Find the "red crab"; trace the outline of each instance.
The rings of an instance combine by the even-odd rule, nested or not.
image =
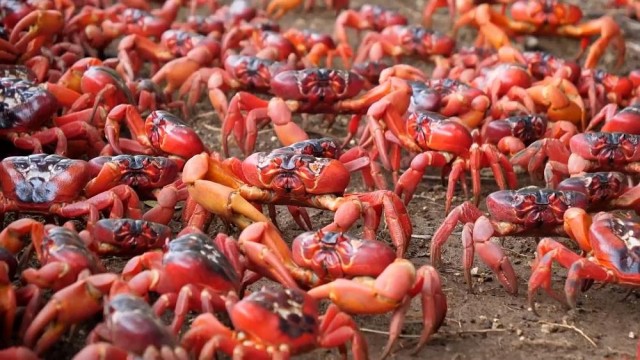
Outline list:
[[[270,223],[254,223],[245,229],[238,238],[239,246],[251,261],[252,265],[257,272],[273,278],[273,258],[284,265],[302,286],[311,288],[310,294],[318,299],[329,297],[342,310],[352,313],[365,314],[394,312],[389,340],[383,352],[383,358],[389,353],[401,330],[408,304],[414,296],[420,294],[423,306],[423,319],[425,326],[415,351],[419,350],[438,329],[444,319],[447,309],[446,300],[441,290],[439,277],[433,268],[426,266],[417,270],[406,260],[397,260],[392,250],[383,242],[357,239],[342,233],[317,231],[303,233],[294,239],[290,250],[276,229]],[[385,286],[389,278],[399,280],[392,289]],[[404,255],[398,251],[398,259]],[[369,284],[369,279],[376,284]]]
[[[462,15],[470,11],[480,4],[488,4],[492,5],[501,3],[503,15],[506,11],[507,5],[513,2],[513,0],[429,0],[426,4],[423,10],[422,23],[425,27],[431,27],[433,14],[435,13],[438,8],[447,7],[451,21],[454,21],[458,13]]]
[[[167,252],[149,252],[131,259],[122,271],[122,276],[131,292],[138,295],[146,297],[150,291],[163,295],[154,303],[154,311],[160,316],[167,309],[175,310],[171,329],[175,335],[179,332],[189,310],[198,310],[204,312],[211,312],[224,308],[224,297],[232,293],[239,293],[242,289],[242,277],[244,270],[235,240],[223,234],[218,234],[214,240],[201,233],[190,233],[178,237],[169,242]],[[281,267],[278,280],[287,285],[297,287],[285,269]]]
[[[335,212],[334,221],[322,229],[328,231],[347,231],[360,217],[364,218],[364,238],[374,240],[383,210],[392,240],[397,249],[406,249],[412,231],[410,219],[400,198],[392,192],[384,190],[366,193],[344,194],[350,179],[350,173],[343,163],[335,159],[296,154],[291,151],[275,151],[270,153],[255,153],[242,163],[241,178],[217,159],[206,154],[195,155],[187,163],[183,171],[183,181],[187,186],[191,197],[206,210],[236,224],[239,228],[245,228],[253,222],[269,220],[251,202],[262,204],[287,205],[324,209]]]
[[[533,115],[519,115],[513,116],[500,120],[489,121],[484,124],[481,131],[481,137],[483,142],[495,144],[502,153],[512,155],[524,149],[533,142],[542,138],[546,134],[548,120],[546,115],[531,114]]]
[[[280,61],[285,61],[293,54],[299,56],[297,52],[296,45],[291,42],[291,40],[278,31],[270,29],[264,29],[263,24],[247,23],[241,23],[228,30],[224,35],[221,41],[221,53],[224,57],[234,51],[242,55],[247,55],[263,57],[265,54],[269,54],[269,58]]]
[[[480,168],[491,166],[497,183],[503,190],[507,186],[515,188],[517,181],[511,165],[506,157],[492,144],[474,145],[470,131],[459,122],[449,120],[437,113],[412,111],[407,112],[408,104],[402,104],[403,100],[391,95],[387,99],[383,99],[369,108],[368,115],[369,130],[374,139],[374,143],[383,164],[387,169],[394,169],[394,174],[398,172],[401,148],[415,154],[409,169],[398,179],[395,189],[396,194],[404,197],[405,205],[410,201],[427,168],[433,166],[451,169],[446,199],[445,212],[449,211],[456,183],[463,178],[466,171],[470,171],[473,179],[473,191],[475,202],[479,202],[480,188]],[[393,146],[389,154],[388,139],[392,139]]]
[[[105,273],[90,276],[82,280],[77,281],[53,294],[50,300],[35,317],[26,330],[24,337],[24,345],[32,349],[38,355],[42,355],[61,338],[70,327],[88,320],[103,309],[103,298],[112,291],[112,287],[119,281],[120,275],[109,273]]]
[[[135,106],[122,104],[117,106],[110,111],[106,118],[105,135],[110,145],[101,152],[105,155],[129,153],[153,155],[166,155],[177,164],[181,170],[185,160],[206,150],[202,141],[195,131],[179,118],[171,113],[163,110],[152,111],[144,121]],[[120,138],[120,128],[124,121],[133,139]]]
[[[274,19],[278,19],[285,15],[288,12],[299,6],[302,2],[302,0],[271,0],[267,7],[267,15]],[[331,10],[334,10],[336,13],[341,10],[347,9],[349,6],[349,0],[325,0],[326,7]],[[306,11],[310,11],[314,6],[316,0],[305,0],[305,4],[304,7]]]
[[[161,188],[177,180],[179,171],[178,166],[174,161],[166,157],[157,157],[145,155],[119,155],[117,156],[102,156],[91,159],[88,163],[90,168],[91,179],[85,188],[85,193],[90,196],[106,191],[120,184],[124,184],[128,185],[138,192],[142,196],[148,196],[153,190]]]
[[[344,43],[336,43],[330,35],[325,33],[321,33],[305,29],[301,30],[295,28],[291,28],[281,35],[286,38],[293,44],[300,59],[305,68],[320,67],[322,58],[326,58],[326,66],[330,68],[333,67],[334,59],[339,56],[345,68],[350,68],[353,55],[352,50],[348,44]]]
[[[104,303],[104,321],[96,326],[87,337],[88,346],[75,355],[74,360],[87,360],[102,357],[113,359],[126,359],[129,355],[151,358],[160,358],[170,360],[186,360],[190,358],[185,350],[179,347],[178,340],[154,313],[151,308],[145,300],[132,294],[122,293],[114,296]]]
[[[564,217],[571,229],[570,235],[587,255],[586,257],[576,254],[561,244],[549,238],[543,239],[538,245],[536,253],[536,259],[532,266],[532,273],[529,283],[529,301],[531,308],[535,309],[535,296],[538,289],[542,287],[550,296],[565,305],[572,308],[576,307],[576,299],[584,280],[598,281],[605,283],[614,283],[635,287],[639,286],[637,278],[640,267],[640,258],[637,235],[640,230],[640,224],[629,219],[609,213],[601,212],[592,217],[580,208],[566,210]],[[567,279],[564,287],[565,297],[558,294],[551,288],[552,265],[556,261],[563,267],[568,269]]]
[[[12,44],[20,55],[20,60],[27,60],[35,56],[41,47],[52,45],[56,39],[61,34],[64,27],[64,16],[59,10],[44,10],[38,9],[31,12],[22,18],[20,20],[11,31],[8,41]],[[24,30],[27,33],[23,34]]]
[[[155,9],[150,12],[135,8],[129,8],[122,4],[117,4],[104,10],[110,14],[100,25],[102,34],[106,38],[114,39],[120,36],[132,34],[136,34],[153,38],[159,39],[164,31],[168,30],[176,19],[178,12],[183,4],[184,0],[167,0],[160,9]]]
[[[59,290],[91,274],[101,273],[106,271],[96,254],[93,253],[74,230],[69,228],[51,225],[46,226],[40,222],[32,219],[22,218],[9,224],[0,234],[0,245],[15,254],[22,250],[25,246],[21,239],[28,236],[30,242],[34,245],[40,268],[28,268],[22,272],[23,279],[28,283],[33,284],[43,289]]]
[[[469,129],[474,129],[480,126],[486,115],[487,111],[491,105],[491,100],[482,90],[453,79],[433,79],[431,80],[411,81],[410,84],[413,92],[411,96],[411,105],[409,109],[412,111],[430,111],[437,112],[446,117],[455,117]],[[405,103],[398,101],[401,104]]]
[[[515,295],[518,291],[517,279],[511,263],[501,247],[490,241],[493,236],[527,235],[540,236],[559,235],[564,236],[565,232],[563,215],[568,208],[575,207],[587,208],[588,204],[588,196],[581,192],[555,190],[533,187],[526,187],[515,191],[505,190],[492,193],[485,199],[490,216],[485,216],[478,208],[468,201],[452,210],[432,237],[431,256],[432,264],[437,267],[441,264],[441,249],[459,222],[464,224],[461,238],[464,249],[464,268],[465,278],[471,292],[471,269],[475,251],[484,263],[488,265],[508,292]]]
[[[64,155],[78,151],[91,154],[99,152],[98,148],[104,146],[98,130],[94,127],[87,123],[74,121],[64,124],[56,124],[51,127],[45,127],[58,109],[58,103],[51,93],[34,83],[15,77],[0,78],[0,96],[2,107],[2,121],[0,121],[0,136],[12,143],[14,147],[35,153],[42,153],[44,149],[52,147],[56,154]],[[67,141],[77,140],[86,142],[75,147]],[[14,70],[15,76],[21,76]]]
[[[64,124],[81,120],[90,123],[95,123],[95,115],[98,108],[106,112],[120,104],[134,104],[135,100],[131,91],[121,76],[111,68],[103,66],[101,60],[94,58],[84,58],[73,64],[62,76],[57,83],[47,83],[45,88],[54,95],[62,107],[69,109],[64,115],[56,119],[56,124]]]
[[[597,35],[601,35],[592,46],[585,61],[585,68],[594,68],[609,43],[613,41],[618,49],[618,66],[623,63],[626,46],[620,27],[612,17],[606,16],[580,24],[582,12],[579,6],[562,2],[558,0],[519,0],[514,2],[509,6],[511,18],[496,11],[487,4],[481,4],[460,17],[453,26],[454,35],[462,27],[470,23],[479,28],[479,36],[497,49],[505,45],[510,45],[510,39],[509,34],[523,34],[554,36],[554,35],[582,38],[587,38]],[[589,44],[584,40],[583,45]]]
[[[581,192],[587,196],[589,204],[587,209],[589,212],[619,209],[631,209],[640,215],[640,186],[630,186],[628,176],[620,172],[611,171],[609,172],[604,172],[586,173],[582,175],[570,177],[560,182],[555,188],[562,191],[577,191]]]
[[[308,352],[319,347],[339,347],[341,352],[345,356],[347,342],[352,341],[351,347],[354,359],[362,360],[368,358],[367,345],[354,320],[346,314],[340,312],[335,305],[330,305],[325,314],[320,316],[317,301],[299,289],[271,289],[263,288],[239,300],[236,296],[229,296],[226,305],[234,330],[227,328],[212,314],[204,314],[197,317],[189,330],[184,336],[182,342],[183,347],[200,358],[213,358],[218,351],[244,359],[266,360],[274,357],[284,358]]]
[[[545,139],[534,142],[528,147],[513,156],[510,162],[526,167],[531,174],[537,174],[545,165],[545,160],[548,160],[544,169],[545,180],[550,184],[555,184],[563,178],[569,176],[581,175],[586,172],[605,171],[618,171],[628,174],[635,174],[639,172],[637,165],[640,158],[640,135],[631,134],[620,132],[587,132],[574,135],[569,141],[569,149],[557,139]]]
[[[371,30],[377,32],[381,31],[387,27],[397,25],[408,25],[408,21],[407,17],[394,10],[389,9],[378,5],[365,4],[356,9],[349,9],[341,11],[336,19],[335,24],[334,36],[340,43],[349,44],[349,40],[346,32],[346,28],[355,28],[359,33],[364,30]]]
[[[84,161],[65,158],[57,155],[36,154],[38,155],[7,157],[0,162],[0,182],[2,186],[2,193],[0,199],[0,212],[2,216],[8,212],[26,212],[56,215],[66,218],[70,218],[88,215],[88,228],[99,219],[99,211],[109,209],[111,217],[119,217],[126,216],[140,219],[141,213],[138,196],[131,188],[125,185],[120,185],[89,198],[83,198],[83,189],[90,179],[88,164]]]
[[[204,87],[207,87],[209,100],[216,111],[220,119],[224,119],[227,113],[228,106],[227,93],[238,90],[253,91],[265,94],[271,90],[271,79],[280,72],[295,69],[294,61],[281,62],[253,56],[235,55],[229,55],[224,58],[224,68],[203,68],[192,74],[179,89],[179,98],[188,94],[187,106],[192,109],[196,104]]]
[[[359,48],[354,62],[357,63],[367,60],[378,61],[386,55],[393,57],[395,63],[398,63],[400,56],[417,56],[421,58],[427,58],[439,56],[450,56],[454,50],[455,44],[455,40],[447,35],[436,31],[419,26],[413,25],[394,25],[384,28],[380,33],[372,32],[368,33],[363,39]]]
[[[492,104],[491,116],[496,119],[512,115],[514,112],[519,113],[539,114],[543,113],[547,115],[549,121],[568,121],[583,129],[587,127],[587,116],[588,112],[581,96],[576,86],[568,80],[564,78],[558,78],[548,77],[543,80],[536,82],[526,89],[518,86],[511,87],[506,94],[500,99]]]
[[[236,139],[242,139],[243,143],[238,144],[244,151],[245,155],[249,155],[254,149],[258,126],[265,118],[273,123],[275,132],[282,144],[286,146],[298,141],[309,139],[305,131],[292,121],[291,113],[318,113],[334,115],[341,114],[353,114],[345,144],[354,136],[357,130],[360,117],[365,113],[369,106],[390,92],[395,89],[404,89],[408,96],[411,90],[405,82],[392,79],[381,84],[360,96],[356,96],[364,89],[365,80],[354,72],[322,68],[282,71],[271,79],[271,91],[276,97],[269,101],[246,92],[237,93],[231,101],[227,115],[224,120],[221,139],[223,154],[228,157],[228,138],[233,131]],[[247,111],[247,115],[243,116],[241,111]]]
[[[594,117],[598,111],[608,104],[616,104],[620,106],[629,106],[634,100],[634,98],[637,94],[636,86],[633,82],[632,76],[619,76],[612,74],[600,69],[583,69],[577,82],[578,89],[583,97],[588,100],[590,116]]]
[[[620,132],[629,134],[640,135],[640,126],[637,125],[640,123],[640,104],[634,104],[626,107],[620,110],[617,104],[608,104],[602,108],[600,112],[595,116],[590,121],[586,131],[592,131],[599,127],[601,132]]]
[[[531,114],[529,115],[516,115],[503,119],[485,122],[481,130],[481,137],[482,141],[487,143],[496,144],[502,153],[510,155],[515,155],[538,140],[545,138],[551,138],[559,140],[559,142],[568,146],[571,137],[578,133],[578,129],[572,123],[565,121],[559,121],[549,124],[546,114]],[[512,164],[521,163],[512,159]]]
[[[171,98],[172,93],[176,90],[195,72],[202,68],[210,66],[217,60],[221,52],[221,45],[217,40],[206,38],[200,42],[184,56],[170,61],[165,64],[155,73],[151,79],[155,84],[159,85],[165,83],[164,91],[168,98]]]

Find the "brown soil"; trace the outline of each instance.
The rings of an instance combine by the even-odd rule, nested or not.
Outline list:
[[[495,358],[528,359],[543,358],[548,359],[633,358],[640,328],[639,297],[633,293],[625,299],[627,290],[618,286],[595,287],[579,296],[578,309],[567,311],[552,299],[541,293],[538,298],[538,317],[528,310],[526,295],[528,279],[536,245],[535,238],[505,238],[502,243],[514,265],[519,279],[519,294],[515,296],[508,295],[485,265],[475,261],[474,294],[468,293],[461,271],[461,248],[458,230],[444,247],[444,265],[440,271],[449,309],[445,323],[431,341],[414,357],[425,359],[488,359]],[[412,217],[414,234],[407,256],[417,267],[429,263],[430,238],[443,219],[444,189],[437,176],[430,176],[423,181],[408,209]],[[411,351],[422,328],[420,302],[415,298],[408,313],[402,336],[392,354],[392,358],[405,359],[412,358]],[[366,334],[372,359],[378,357],[388,337],[389,315],[355,317]],[[283,21],[283,25],[329,32],[333,29],[334,14],[319,4],[313,14],[304,14],[299,10],[287,15]],[[199,112],[190,120],[213,150],[218,147],[220,122],[208,104],[202,104]],[[86,333],[92,328],[88,323],[72,335],[65,336],[47,358],[70,358],[83,346]],[[626,29],[629,47],[623,72],[638,67],[637,39],[630,39],[639,26],[618,12],[615,16]],[[539,40],[538,46],[555,54],[573,57],[578,51],[579,41],[556,38]],[[341,138],[345,133],[346,119],[340,119],[327,131],[319,118],[312,118],[309,130],[313,138],[327,135]],[[406,0],[399,0],[394,4],[414,22],[418,23],[423,3]],[[289,240],[301,232],[285,211],[280,211],[279,222]],[[270,129],[261,131],[258,148],[265,151],[276,144]],[[317,350],[304,358],[339,358],[337,350]],[[450,25],[448,18],[441,10],[435,18],[435,28],[446,31]],[[330,221],[332,214],[310,210],[316,226]],[[556,290],[562,291],[566,271],[557,268],[553,280]],[[584,11],[590,15],[602,11],[601,2],[580,2],[592,6]],[[483,180],[483,196],[497,189],[488,177]],[[460,33],[459,41],[469,44],[473,38],[474,30]],[[115,272],[122,266],[122,260],[108,258],[107,262]],[[355,177],[349,191],[363,190],[359,177]],[[430,70],[430,65],[417,61],[411,61],[416,66]],[[389,242],[388,233],[383,229],[380,233],[380,240]],[[523,186],[532,183],[526,175],[519,178]],[[219,223],[214,223],[211,231],[225,231]],[[454,201],[457,205],[465,199],[459,191]],[[614,60],[613,55],[605,55],[605,61],[609,66]],[[353,1],[352,6],[362,5],[363,1]],[[378,3],[388,5],[387,1],[373,0]],[[360,228],[355,228],[352,234],[359,234]]]

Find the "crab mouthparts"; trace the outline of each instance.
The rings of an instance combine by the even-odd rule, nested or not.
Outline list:
[[[273,184],[275,188],[283,190],[287,193],[296,192],[304,188],[304,186],[301,181],[298,177],[292,174],[283,174],[278,176],[274,179]]]
[[[32,178],[27,181],[21,182],[16,185],[16,195],[20,201],[28,203],[44,203],[52,201],[55,195],[56,189],[56,185],[37,176],[36,178]]]

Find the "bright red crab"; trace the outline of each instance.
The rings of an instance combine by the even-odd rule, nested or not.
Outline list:
[[[357,53],[354,63],[358,63],[368,60],[376,61],[381,59],[386,55],[391,56],[397,64],[401,56],[416,56],[422,58],[429,58],[439,56],[450,56],[455,48],[455,40],[447,35],[436,31],[419,26],[413,25],[394,25],[384,28],[380,33],[372,32],[368,33],[363,39]]]
[[[365,114],[368,107],[395,89],[403,89],[409,98],[410,90],[405,81],[398,81],[392,78],[359,96],[357,95],[364,89],[365,80],[355,72],[322,68],[283,71],[271,79],[271,91],[276,97],[267,101],[247,92],[238,92],[230,102],[228,112],[223,122],[221,139],[223,154],[228,157],[228,138],[233,131],[236,139],[243,139],[244,143],[238,144],[247,156],[254,150],[258,126],[265,122],[272,122],[276,135],[284,146],[309,138],[306,132],[292,121],[292,113],[328,114],[334,118],[338,114],[353,114],[345,144],[354,136],[357,130],[360,117]],[[246,116],[242,115],[243,110],[247,112]]]
[[[634,85],[631,74],[628,76],[620,76],[612,74],[601,69],[583,69],[577,82],[578,89],[583,97],[588,100],[590,116],[593,117],[605,106],[609,104],[616,104],[620,106],[627,106],[631,104],[637,94],[636,85]]]
[[[35,56],[41,47],[52,45],[61,34],[64,27],[64,16],[59,10],[45,10],[37,9],[24,16],[12,29],[8,40],[21,56],[20,60],[27,60]]]
[[[267,29],[264,28],[264,24],[258,23],[241,23],[228,30],[224,35],[221,41],[221,54],[224,56],[236,52],[242,55],[247,55],[263,57],[265,53],[270,54],[269,58],[280,61],[285,61],[293,54],[298,56],[296,45],[292,43],[290,39],[284,36],[279,30]]]
[[[450,79],[434,79],[430,80],[409,81],[413,92],[411,98],[410,111],[419,111],[436,112],[448,118],[454,117],[468,128],[473,129],[479,127],[491,105],[491,100],[484,91],[456,80]],[[404,104],[404,101],[398,101],[399,104]]]
[[[179,171],[178,166],[174,161],[166,157],[157,157],[145,155],[120,155],[116,156],[102,156],[91,159],[88,163],[90,168],[91,179],[85,188],[85,193],[90,196],[106,191],[120,184],[125,184],[131,187],[144,197],[148,196],[152,191],[163,187],[177,180]]]
[[[181,87],[184,82],[195,72],[204,67],[212,66],[219,57],[221,50],[221,45],[217,40],[206,38],[200,42],[184,56],[170,61],[165,64],[155,73],[151,79],[154,83],[160,86],[162,83],[166,83],[164,90],[165,95],[170,99],[173,92]]]
[[[107,116],[104,130],[109,146],[102,150],[102,155],[121,154],[127,153],[166,156],[177,164],[178,169],[182,169],[185,160],[206,150],[202,140],[196,132],[179,118],[171,113],[163,110],[152,111],[144,121],[134,105],[118,105],[110,111]],[[133,139],[120,138],[121,123],[125,123]]]
[[[507,90],[506,95],[493,103],[490,112],[491,116],[496,119],[518,114],[546,114],[549,120],[553,122],[562,120],[567,121],[572,123],[581,129],[585,129],[587,125],[587,118],[588,112],[584,102],[576,86],[568,80],[564,78],[558,78],[548,77],[541,81],[535,82],[526,89],[515,85]]]
[[[269,220],[251,203],[281,205],[292,205],[298,207],[311,207],[335,212],[334,221],[322,229],[326,231],[347,231],[360,218],[364,218],[364,239],[375,239],[383,211],[392,240],[397,249],[406,249],[409,241],[412,229],[411,221],[400,198],[391,191],[381,190],[365,193],[344,193],[350,179],[350,172],[340,160],[297,154],[292,151],[275,151],[270,153],[255,153],[242,162],[241,174],[236,173],[219,160],[206,154],[195,155],[187,163],[183,171],[183,181],[187,186],[191,197],[205,209],[244,229],[253,222]]]
[[[294,61],[282,62],[254,56],[230,55],[224,58],[224,68],[203,68],[192,74],[179,89],[179,99],[188,94],[187,106],[192,109],[199,100],[202,90],[206,85],[209,99],[220,119],[224,119],[227,114],[228,106],[227,93],[239,90],[261,93],[268,93],[271,89],[271,79],[280,72],[287,70],[293,70],[295,66]]]
[[[599,211],[608,211],[618,209],[628,209],[633,210],[640,215],[640,186],[630,186],[628,176],[620,172],[609,171],[611,172],[602,172],[588,173],[578,176],[573,176],[562,181],[554,188],[563,191],[579,191],[586,195],[589,203],[587,210],[590,212]]]
[[[482,141],[488,143],[495,144],[502,153],[512,155],[524,149],[533,142],[542,138],[546,134],[548,120],[545,115],[531,114],[533,115],[521,115],[513,116],[500,120],[488,121],[482,126],[481,133]]]
[[[154,311],[160,316],[168,309],[175,310],[171,329],[175,335],[179,332],[189,310],[197,310],[203,312],[212,312],[224,309],[224,298],[233,293],[240,293],[243,287],[242,280],[244,269],[235,240],[223,234],[218,234],[214,240],[201,233],[188,233],[170,241],[166,252],[154,251],[132,258],[123,269],[122,276],[126,282],[130,292],[145,297],[152,291],[162,295],[154,304]],[[296,287],[295,282],[283,267],[278,271],[281,276],[277,279],[288,286]]]
[[[56,124],[65,124],[71,122],[81,121],[94,124],[99,127],[104,122],[97,123],[95,118],[98,108],[105,113],[120,104],[134,104],[135,100],[131,91],[121,76],[111,68],[102,66],[102,61],[96,58],[84,58],[73,64],[62,76],[57,83],[47,83],[45,87],[54,95],[62,107],[68,109],[64,115],[56,119]]]
[[[302,4],[303,0],[271,0],[267,7],[267,15],[277,20],[283,16],[288,12],[294,9]],[[326,8],[337,12],[349,8],[349,0],[325,0]],[[315,4],[315,0],[305,0],[304,10],[308,11],[312,10]]]
[[[559,121],[549,124],[547,116],[543,114],[532,114],[528,115],[517,115],[508,117],[504,119],[489,121],[485,122],[481,130],[481,136],[482,142],[496,144],[501,152],[508,155],[515,155],[540,139],[547,138],[557,139],[561,143],[568,147],[569,143],[571,137],[578,133],[578,129],[572,123],[565,121]],[[517,164],[521,163],[512,159],[512,163]]]
[[[510,162],[526,167],[531,174],[539,173],[544,167],[544,177],[548,184],[556,184],[562,179],[568,176],[582,175],[586,172],[607,171],[617,171],[634,175],[639,173],[638,165],[640,158],[640,135],[631,134],[620,132],[588,132],[573,135],[569,141],[569,149],[557,139],[545,139],[534,142],[528,147],[513,156]]]
[[[355,147],[345,151],[340,146],[337,141],[330,138],[322,138],[300,141],[285,147],[274,149],[271,153],[289,153],[293,155],[311,156],[317,158],[323,158],[336,160],[342,163],[346,169],[350,172],[360,171],[365,184],[370,191],[376,188],[382,190],[386,190],[387,188],[385,179],[381,175],[380,171],[377,164],[371,160],[370,156],[366,150],[360,147]],[[228,171],[232,173],[239,179],[246,183],[249,183],[244,174],[243,168],[251,165],[255,161],[247,159],[243,162],[236,158],[230,158],[223,161],[222,164],[226,169],[220,172]],[[309,230],[313,229],[310,218],[305,208],[289,205],[288,208],[298,226],[303,229]],[[273,223],[277,225],[275,204],[271,203],[267,203],[270,216]],[[260,209],[263,205],[258,202],[254,205]],[[239,185],[234,182],[233,186]]]
[[[399,251],[397,259],[390,247],[379,241],[363,240],[354,238],[342,233],[317,231],[302,233],[294,239],[290,249],[272,224],[260,222],[251,225],[242,231],[238,239],[240,248],[249,259],[252,267],[255,271],[271,278],[276,278],[273,274],[273,262],[282,263],[302,287],[311,288],[309,294],[320,299],[328,297],[343,311],[360,314],[376,314],[393,312],[389,340],[383,352],[383,358],[390,352],[401,330],[409,303],[414,296],[421,295],[424,327],[420,340],[415,350],[417,352],[440,327],[447,311],[446,299],[442,292],[439,277],[433,268],[425,266],[417,270],[407,260],[400,260],[404,254]],[[389,278],[397,279],[392,289],[386,285]]]
[[[0,163],[0,182],[2,186],[2,193],[0,199],[0,212],[2,216],[9,212],[17,212],[36,213],[56,215],[65,218],[71,218],[88,215],[88,228],[98,220],[101,210],[110,210],[110,217],[122,217],[141,218],[141,211],[138,196],[131,188],[125,185],[120,185],[89,198],[84,197],[83,189],[90,179],[88,164],[84,161],[65,158],[57,155],[35,154],[37,155],[8,157],[3,159]]]
[[[77,281],[53,294],[49,301],[35,317],[28,326],[24,335],[24,344],[40,356],[55,344],[65,333],[72,326],[86,321],[103,310],[103,301],[105,296],[119,288],[113,286],[119,282],[120,276],[112,273],[105,273],[88,276],[84,279]]]
[[[445,209],[446,214],[450,208],[456,183],[464,177],[465,172],[470,171],[472,176],[475,202],[479,203],[480,187],[480,169],[491,166],[497,182],[501,189],[517,187],[517,181],[511,165],[506,157],[494,146],[490,144],[477,145],[473,143],[473,139],[468,129],[461,122],[452,121],[437,113],[417,111],[407,111],[408,103],[393,94],[369,107],[368,124],[376,149],[384,166],[388,169],[393,169],[395,176],[400,167],[400,154],[403,148],[415,155],[409,169],[398,179],[395,189],[396,194],[404,197],[405,205],[410,201],[427,168],[434,166],[450,170]]]
[[[599,35],[589,51],[585,63],[585,68],[594,68],[609,43],[613,41],[618,49],[618,66],[623,63],[626,46],[623,35],[618,24],[611,16],[604,16],[597,19],[581,23],[582,12],[579,6],[562,2],[558,0],[519,0],[512,3],[509,7],[511,18],[498,12],[487,4],[481,4],[460,17],[453,26],[454,35],[464,25],[472,24],[479,29],[479,37],[497,49],[510,44],[510,37],[516,34],[524,34],[548,36],[565,36],[579,38],[587,38]],[[583,50],[589,42],[583,41]]]
[[[592,131],[599,128],[601,132],[618,132],[637,135],[640,135],[640,108],[640,104],[633,104],[620,110],[618,104],[608,104],[602,108],[600,112],[593,117],[589,123],[586,131]]]
[[[341,11],[336,19],[335,24],[334,36],[341,44],[349,44],[349,40],[347,34],[347,28],[353,28],[357,30],[359,35],[362,30],[371,30],[376,32],[380,32],[387,27],[397,25],[408,25],[408,21],[407,17],[394,10],[389,9],[378,5],[365,4],[356,9],[348,9]]]
[[[114,296],[104,303],[104,321],[96,326],[87,337],[88,346],[83,349],[75,355],[74,360],[88,360],[103,357],[111,359],[127,359],[129,355],[138,356],[143,356],[147,358],[160,358],[170,360],[186,360],[190,358],[185,350],[180,347],[177,339],[155,314],[152,309],[145,300],[132,294],[122,293]]]
[[[502,15],[506,12],[507,5],[513,2],[513,0],[429,0],[424,7],[422,17],[422,24],[426,27],[432,27],[432,18],[437,9],[445,7],[448,8],[449,15],[452,22],[455,21],[456,15],[458,14],[462,15],[472,10],[477,6],[481,4],[487,4],[491,5],[498,4],[502,4]]]
[[[75,231],[66,227],[47,225],[33,219],[23,218],[9,224],[0,234],[0,246],[16,254],[22,250],[26,245],[21,239],[25,237],[29,239],[29,243],[33,243],[40,266],[39,268],[27,268],[22,273],[22,278],[28,283],[33,284],[43,289],[59,290],[91,274],[101,273],[106,271],[96,254],[92,252]]]
[[[239,300],[236,296],[229,296],[226,305],[234,330],[227,328],[212,314],[204,314],[197,317],[189,330],[183,337],[182,346],[191,353],[202,358],[213,358],[218,351],[244,359],[266,360],[274,357],[286,359],[292,356],[308,352],[319,347],[339,347],[341,354],[346,357],[346,343],[350,340],[354,359],[361,360],[368,358],[368,351],[366,342],[353,319],[345,313],[341,313],[335,305],[330,305],[324,316],[319,314],[317,301],[302,291],[295,289],[271,289],[263,288]]]
[[[640,242],[636,235],[640,232],[640,224],[627,218],[604,212],[597,213],[593,218],[582,209],[574,208],[566,211],[564,216],[567,222],[571,224],[571,230],[570,235],[587,255],[586,257],[576,254],[561,244],[550,238],[543,239],[538,245],[536,253],[536,259],[532,266],[532,274],[529,281],[529,303],[531,308],[535,310],[535,296],[539,288],[543,288],[548,295],[565,305],[573,309],[576,305],[576,300],[584,280],[588,280],[637,287],[640,268],[640,255],[638,247]],[[554,261],[569,270],[564,288],[565,297],[558,294],[551,288],[552,265]]]
[[[478,253],[483,262],[488,265],[508,292],[515,295],[518,291],[517,278],[510,261],[500,246],[490,241],[493,236],[500,237],[514,235],[546,236],[555,235],[565,236],[565,222],[563,217],[566,210],[572,207],[586,208],[588,204],[588,197],[583,192],[555,190],[533,187],[499,191],[489,194],[485,201],[490,215],[486,216],[470,202],[466,202],[452,210],[432,237],[431,253],[432,265],[440,267],[442,248],[459,222],[464,224],[461,238],[464,249],[464,275],[471,292],[471,272],[474,252]]]

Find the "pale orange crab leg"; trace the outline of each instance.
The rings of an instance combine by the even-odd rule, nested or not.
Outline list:
[[[589,69],[595,68],[599,60],[610,42],[614,41],[618,54],[616,66],[620,67],[624,62],[626,50],[626,46],[623,34],[619,26],[611,16],[602,16],[604,17],[576,25],[568,25],[558,28],[558,35],[564,35],[583,38],[595,35],[600,35],[599,39],[595,41],[590,50],[585,61],[585,67]]]

